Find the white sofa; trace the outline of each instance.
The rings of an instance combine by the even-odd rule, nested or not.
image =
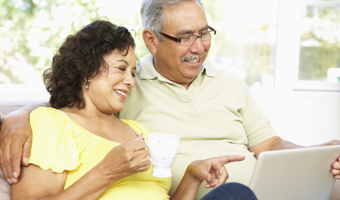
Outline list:
[[[1,112],[4,116],[5,115],[26,105],[31,104],[42,103],[39,101],[0,101],[0,114]],[[2,173],[0,169],[0,200],[10,200],[11,188],[10,186],[4,178],[4,177]],[[336,181],[331,196],[328,200],[340,200],[340,181]]]
[[[0,199],[3,200],[10,200],[11,198],[11,186],[9,185],[4,177],[3,173],[2,172],[0,168]],[[0,108],[0,126],[1,128],[1,123],[3,116]]]

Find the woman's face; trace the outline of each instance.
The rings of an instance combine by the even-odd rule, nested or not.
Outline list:
[[[101,66],[99,74],[93,78],[89,79],[89,85],[88,89],[84,88],[85,101],[86,105],[93,104],[100,112],[108,114],[114,113],[123,110],[124,106],[124,102],[126,98],[127,93],[131,90],[135,83],[133,77],[136,71],[136,61],[134,52],[133,47],[130,47],[127,55],[124,57],[125,52],[122,54],[117,51],[113,51],[113,52],[103,57],[106,63],[106,67]]]

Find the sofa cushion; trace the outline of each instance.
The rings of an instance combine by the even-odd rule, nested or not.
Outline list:
[[[332,193],[329,199],[330,200],[340,200],[340,180],[336,180],[335,184],[333,188]]]

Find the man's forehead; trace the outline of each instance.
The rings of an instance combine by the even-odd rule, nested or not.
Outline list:
[[[196,1],[190,2],[182,2],[173,6],[165,8],[164,12],[165,18],[164,24],[164,28],[173,33],[180,34],[188,34],[193,33],[199,31],[207,30],[208,26],[206,16],[206,14],[200,5]]]

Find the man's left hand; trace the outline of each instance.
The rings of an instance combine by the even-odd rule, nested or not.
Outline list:
[[[340,155],[337,161],[333,163],[333,166],[332,173],[336,179],[340,180]]]
[[[337,160],[337,161],[334,162],[332,166],[334,168],[331,171],[333,175],[336,179],[340,180],[340,153],[339,151],[339,156]],[[327,146],[336,145],[340,145],[340,141],[336,140],[332,140],[330,141],[329,141],[325,143],[323,143],[317,146]]]

